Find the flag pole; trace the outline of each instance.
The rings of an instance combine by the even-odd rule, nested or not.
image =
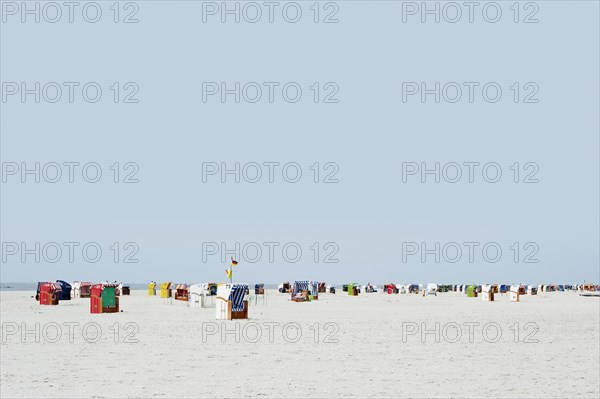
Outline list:
[[[229,274],[230,282],[231,285],[233,282],[233,278],[232,280],[233,274],[233,266],[237,264],[237,262],[231,256],[231,264],[229,270],[230,270]]]

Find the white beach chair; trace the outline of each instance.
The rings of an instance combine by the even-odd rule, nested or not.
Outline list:
[[[486,285],[482,285],[481,293],[482,301],[487,302],[495,301],[494,300],[494,294],[492,290],[492,286],[488,284],[484,284]]]
[[[427,296],[428,295],[433,295],[437,296],[438,287],[437,284],[433,283],[428,283],[426,289]]]
[[[200,284],[194,284],[189,287],[189,299],[188,306],[194,307],[207,308],[211,308],[215,307],[215,297],[210,294],[210,287],[208,283],[202,283]]]
[[[509,294],[509,298],[510,302],[519,302],[520,300],[520,296],[519,292],[520,286],[518,285],[511,285],[510,287]]]
[[[80,282],[78,281],[76,281],[72,283],[72,287],[71,296],[73,299],[78,298],[80,298]]]
[[[202,284],[192,284],[189,288],[189,299],[188,306],[193,307],[201,307],[201,299],[203,292]]]
[[[248,301],[245,299],[248,286],[240,284],[220,284],[217,288],[216,304],[215,315],[217,320],[248,319]]]

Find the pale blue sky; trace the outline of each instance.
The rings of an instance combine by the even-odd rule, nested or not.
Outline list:
[[[21,23],[11,15],[1,27],[1,81],[6,82],[97,82],[104,88],[102,100],[93,105],[83,101],[35,104],[10,97],[1,107],[1,162],[98,162],[104,173],[100,183],[74,182],[23,184],[13,175],[2,186],[2,242],[98,242],[104,253],[98,264],[86,263],[78,252],[72,265],[65,254],[55,265],[10,255],[2,265],[2,281],[74,280],[175,281],[224,281],[227,264],[214,256],[202,263],[202,242],[281,242],[298,242],[304,253],[297,263],[286,262],[278,251],[274,264],[266,256],[254,264],[241,260],[234,279],[247,282],[310,279],[331,281],[460,282],[464,281],[571,282],[599,280],[599,27],[597,2],[539,2],[538,24],[513,23],[509,2],[502,2],[503,18],[493,25],[478,18],[475,23],[419,23],[417,18],[403,24],[400,2],[338,2],[337,24],[313,23],[309,2],[301,2],[304,16],[299,23],[219,23],[217,18],[202,24],[202,2],[145,2],[139,2],[138,24],[113,24],[109,2],[103,2],[103,19],[98,23]],[[216,176],[202,182],[202,162],[298,162],[304,175],[297,185],[283,181],[221,184]],[[498,162],[504,177],[496,184],[485,183],[480,174],[474,183],[420,183],[417,177],[402,183],[402,162]],[[301,102],[290,104],[282,100],[223,104],[213,97],[202,103],[202,82],[237,82],[298,82],[304,90]],[[493,105],[477,97],[475,103],[420,102],[417,97],[402,103],[402,82],[497,82],[503,89],[503,98]],[[402,243],[496,242],[504,249],[502,259],[493,265],[477,257],[475,262],[421,262],[416,255],[402,262]],[[109,86],[114,82],[136,82],[139,87],[138,104],[114,104]],[[513,183],[509,165],[534,161],[539,167],[537,184]],[[310,167],[314,162],[339,164],[338,184],[313,183]],[[534,81],[539,87],[537,104],[514,103],[509,85]],[[113,242],[136,242],[138,264],[114,263],[110,246]],[[137,184],[113,184],[110,164],[138,163]],[[313,103],[312,82],[336,82],[338,103]],[[314,263],[311,244],[337,243],[339,263]],[[511,244],[537,243],[539,263],[514,263]]]

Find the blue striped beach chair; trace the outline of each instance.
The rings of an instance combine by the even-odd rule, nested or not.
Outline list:
[[[216,307],[216,318],[223,320],[244,319],[248,319],[248,302],[245,297],[248,289],[248,285],[238,284],[221,284],[217,286]]]
[[[303,281],[295,281],[292,288],[291,295],[291,300],[297,302],[305,302],[306,300],[305,298],[301,297],[297,294],[306,292],[306,298],[308,298],[308,294],[310,293],[309,286],[309,281],[305,280],[301,280]]]

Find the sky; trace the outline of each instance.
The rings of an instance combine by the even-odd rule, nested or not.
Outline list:
[[[600,280],[599,271],[599,27],[597,2],[536,2],[534,7],[521,4],[517,16],[511,2],[497,2],[501,15],[493,8],[475,8],[470,23],[467,9],[440,8],[439,24],[433,15],[421,14],[420,2],[360,1],[320,2],[317,14],[313,2],[280,2],[271,13],[265,5],[239,7],[239,23],[221,9],[221,3],[145,1],[122,5],[117,15],[110,2],[99,1],[100,15],[95,8],[73,10],[73,23],[68,22],[69,9],[40,9],[40,23],[20,9],[20,3],[2,4],[0,79],[2,83],[0,156],[2,162],[1,211],[2,259],[0,278],[5,283],[49,280],[215,282],[226,281],[225,271],[235,257],[234,281],[275,283],[303,279],[337,282],[474,282],[571,283]]]

